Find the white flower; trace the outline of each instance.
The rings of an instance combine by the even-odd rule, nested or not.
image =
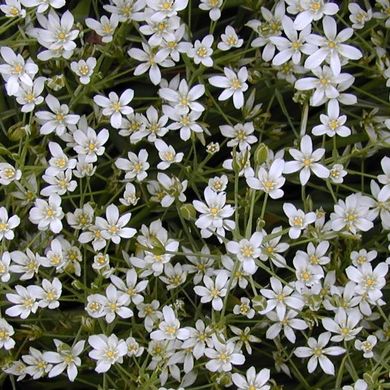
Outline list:
[[[305,214],[303,210],[297,209],[293,204],[289,203],[283,203],[283,210],[287,217],[288,217],[290,226],[289,233],[290,238],[297,239],[301,234],[302,230],[306,228],[309,224],[313,223],[316,219],[316,213],[312,212]]]
[[[308,55],[312,54],[316,49],[315,44],[307,43],[307,39],[311,31],[311,27],[309,25],[299,33],[299,36],[292,19],[287,16],[283,16],[282,21],[283,30],[287,37],[287,38],[276,36],[272,36],[268,39],[278,48],[279,52],[273,59],[272,64],[275,66],[279,66],[285,63],[291,59],[294,64],[296,65],[300,63],[302,53]]]
[[[343,178],[347,175],[347,171],[344,168],[342,164],[335,164],[331,167],[329,177],[332,182],[338,184],[342,183],[344,179]]]
[[[363,357],[366,358],[371,358],[374,356],[373,349],[377,343],[377,338],[373,335],[369,335],[365,341],[357,340],[356,339],[354,345],[356,349],[364,352]]]
[[[236,385],[238,390],[268,390],[272,387],[266,384],[270,378],[270,370],[266,368],[261,369],[258,374],[255,369],[252,365],[246,372],[246,376],[236,373],[232,374],[232,382]]]
[[[120,291],[111,283],[106,289],[106,296],[104,297],[101,302],[103,306],[102,310],[105,317],[106,323],[112,323],[117,315],[122,318],[129,318],[133,316],[133,311],[127,307],[130,303],[130,299],[128,295]]]
[[[225,51],[229,50],[232,48],[238,48],[242,46],[244,41],[244,40],[239,38],[236,33],[233,27],[229,25],[228,25],[225,30],[225,34],[221,34],[221,41],[217,46],[219,50]]]
[[[10,271],[16,273],[21,273],[20,280],[28,280],[33,278],[38,271],[40,264],[41,266],[42,257],[37,254],[35,254],[28,248],[26,248],[26,253],[19,251],[13,251],[10,255],[13,262],[10,268]]]
[[[85,21],[86,25],[93,30],[100,36],[102,37],[102,42],[107,43],[111,42],[113,38],[113,35],[118,25],[119,21],[118,16],[114,14],[111,14],[110,19],[105,15],[100,18],[100,22],[91,18],[86,18]]]
[[[233,309],[233,314],[240,315],[241,315],[249,319],[253,318],[255,314],[255,310],[250,306],[251,302],[248,298],[244,297],[243,296],[240,300],[240,304],[235,305]]]
[[[372,9],[368,7],[367,11],[363,10],[358,3],[349,3],[348,5],[348,9],[351,13],[349,17],[350,21],[354,24],[352,24],[352,28],[357,29],[361,29],[364,27],[365,23],[371,20],[372,16]]]
[[[62,284],[59,279],[55,277],[51,282],[49,280],[45,279],[42,280],[42,287],[38,286],[39,290],[37,293],[37,299],[39,299],[39,307],[45,308],[52,309],[58,308],[60,304],[58,300],[61,296],[62,292]]]
[[[331,137],[338,135],[342,137],[346,137],[350,135],[351,131],[348,127],[344,126],[347,119],[347,115],[339,115],[339,104],[334,100],[330,100],[327,106],[327,115],[323,114],[320,114],[320,119],[323,125],[317,125],[312,129],[312,133],[317,136],[325,134]]]
[[[205,355],[210,359],[206,364],[207,369],[212,372],[230,372],[232,369],[232,365],[242,365],[245,361],[244,355],[235,349],[235,344],[231,341],[227,341],[226,343],[222,343],[216,338],[214,338],[213,343],[213,348],[205,348]]]
[[[87,131],[77,130],[73,133],[73,137],[76,144],[73,148],[75,152],[81,155],[85,156],[85,162],[90,163],[97,161],[97,156],[102,156],[105,150],[104,145],[109,138],[109,132],[106,128],[101,130],[97,136],[96,131],[88,127]]]
[[[273,199],[277,199],[283,197],[284,191],[280,189],[285,183],[285,179],[282,175],[284,170],[285,164],[284,160],[280,159],[275,159],[270,166],[269,171],[265,166],[261,166],[255,176],[249,176],[245,178],[249,187],[256,190],[260,190],[268,194]]]
[[[334,320],[330,318],[326,317],[322,319],[322,324],[325,329],[331,332],[336,334],[330,339],[336,342],[353,340],[363,327],[356,327],[361,320],[362,316],[358,309],[352,309],[347,313],[344,309],[340,308],[337,312],[335,316]]]
[[[262,59],[265,61],[271,61],[274,56],[275,52],[275,45],[271,42],[270,38],[272,37],[281,35],[282,31],[282,19],[285,14],[285,1],[277,1],[272,13],[269,9],[261,6],[261,14],[264,20],[265,21],[254,20],[250,20],[246,25],[254,30],[259,36],[252,41],[251,46],[254,47],[264,47],[262,54]]]
[[[64,172],[59,172],[56,176],[44,175],[42,177],[45,182],[50,185],[41,190],[40,194],[44,196],[49,196],[53,194],[63,195],[68,192],[73,192],[77,186],[77,182],[74,180],[72,180],[72,171],[73,170],[69,169]]]
[[[0,4],[0,9],[5,15],[7,17],[13,18],[13,17],[17,18],[19,17],[24,18],[26,15],[26,10],[22,8],[19,0],[5,0],[4,4]]]
[[[146,24],[142,25],[139,30],[143,35],[150,36],[148,40],[148,44],[153,48],[157,48],[161,45],[162,41],[175,41],[174,31],[180,27],[180,19],[178,16],[174,16],[168,17],[163,21],[162,20],[158,21],[154,20],[156,12],[149,8],[146,8],[144,15]],[[170,53],[165,51],[168,55]]]
[[[388,272],[388,264],[384,262],[380,262],[373,270],[371,263],[364,263],[360,266],[356,267],[352,266],[347,267],[346,272],[348,279],[356,283],[355,293],[366,296],[373,302],[377,301],[383,296],[381,290],[386,284],[386,276]]]
[[[352,46],[343,43],[353,35],[353,29],[347,28],[341,31],[337,35],[337,25],[335,20],[331,17],[325,16],[323,20],[323,29],[325,37],[313,34],[309,35],[307,39],[308,42],[320,47],[306,59],[304,66],[308,69],[313,69],[319,67],[326,59],[330,66],[331,69],[336,76],[341,72],[341,60],[357,60],[361,58],[362,54],[360,50]]]
[[[108,337],[102,333],[98,335],[93,335],[88,337],[88,342],[93,349],[89,353],[89,355],[92,359],[97,360],[95,371],[99,373],[107,372],[110,368],[112,364],[119,363],[123,363],[123,358],[127,353],[127,346],[125,340],[119,339],[114,333]]]
[[[163,321],[160,322],[158,330],[151,332],[150,336],[152,340],[174,340],[176,339],[183,340],[187,339],[190,335],[188,329],[184,328],[180,328],[180,323],[175,314],[172,308],[166,305],[162,310],[163,314]]]
[[[143,122],[143,128],[138,131],[132,133],[129,140],[133,143],[136,143],[142,139],[147,136],[147,140],[152,143],[156,142],[157,137],[162,137],[168,132],[168,128],[165,126],[168,121],[168,116],[163,115],[159,118],[159,113],[154,106],[149,106],[146,112],[146,117]]]
[[[156,53],[155,54],[155,50],[148,45],[144,43],[142,43],[143,50],[136,48],[132,48],[127,52],[130,57],[142,62],[141,64],[136,67],[134,71],[134,75],[137,76],[142,74],[149,70],[149,77],[151,81],[154,85],[158,85],[161,81],[161,72],[159,66],[165,67],[169,67],[174,66],[174,62],[167,58],[169,54],[168,52],[161,50]]]
[[[252,234],[251,239],[243,239],[238,242],[233,241],[229,241],[226,245],[227,250],[231,253],[235,254],[240,262],[242,262],[242,266],[244,271],[252,275],[256,272],[257,268],[255,261],[260,255],[261,251],[260,247],[262,243],[263,238],[263,234],[260,232],[256,232]]]
[[[294,289],[287,285],[283,286],[281,282],[276,277],[270,277],[270,284],[273,289],[261,289],[260,291],[263,296],[267,299],[267,305],[265,309],[259,312],[261,314],[265,314],[273,310],[275,310],[279,318],[284,318],[287,309],[289,308],[293,309],[298,312],[301,311],[305,303],[298,293],[294,293]]]
[[[36,302],[37,297],[40,290],[38,286],[31,285],[26,287],[20,285],[16,285],[15,290],[16,294],[12,293],[6,294],[7,300],[15,305],[8,308],[5,312],[8,316],[15,317],[20,316],[21,319],[25,319],[32,313],[36,313],[38,306],[38,302]]]
[[[69,159],[59,144],[55,142],[49,142],[48,146],[52,157],[49,161],[50,166],[46,169],[45,174],[49,176],[56,176],[60,173],[70,169],[71,170],[75,168],[77,161],[74,159]]]
[[[153,21],[159,22],[166,18],[177,15],[177,12],[185,9],[188,4],[188,0],[145,0],[148,7],[155,11],[152,16]]]
[[[144,180],[147,176],[147,170],[150,166],[147,161],[148,157],[148,153],[145,149],[141,149],[138,156],[132,152],[128,152],[128,159],[118,158],[115,163],[116,167],[126,172],[125,179],[130,180],[136,179],[139,182]]]
[[[142,355],[144,351],[144,347],[140,347],[139,343],[132,337],[130,337],[126,339],[127,349],[128,349],[127,356],[132,357],[132,356],[137,357],[141,356]]]
[[[196,226],[201,229],[201,233],[202,237],[207,238],[211,236],[215,231],[218,235],[225,236],[225,230],[233,230],[235,226],[235,222],[227,219],[234,214],[234,208],[230,205],[225,205],[226,201],[226,194],[222,192],[217,194],[208,187],[204,191],[205,203],[196,200],[192,201],[195,208],[201,214],[195,223]]]
[[[127,183],[123,194],[123,198],[120,198],[119,200],[123,205],[127,206],[134,205],[132,206],[136,205],[139,199],[137,196],[135,186],[131,183]]]
[[[200,63],[207,67],[213,66],[213,61],[211,57],[213,50],[211,47],[215,38],[211,34],[204,37],[202,41],[196,40],[194,44],[194,47],[190,49],[187,53],[188,57],[193,58],[196,65],[200,64]]]
[[[122,279],[115,275],[110,276],[112,283],[121,291],[128,295],[130,299],[135,305],[139,305],[145,299],[141,294],[146,288],[148,284],[148,280],[142,280],[137,283],[137,274],[135,269],[129,269],[126,274],[126,284]]]
[[[21,54],[16,54],[10,47],[4,46],[0,48],[0,52],[1,56],[5,63],[0,65],[0,72],[6,82],[6,91],[9,96],[15,95],[19,90],[22,82],[27,86],[33,86],[33,79],[36,73],[38,73],[38,67],[30,57],[26,62]]]
[[[290,147],[289,152],[295,161],[290,161],[285,163],[284,172],[288,174],[295,172],[300,171],[299,177],[302,186],[306,185],[312,172],[318,177],[323,178],[329,178],[329,170],[323,165],[317,162],[321,160],[325,153],[325,149],[319,148],[313,151],[313,144],[310,136],[304,135],[301,140],[300,145],[300,150],[298,150]]]
[[[15,94],[17,102],[22,106],[21,111],[26,113],[34,110],[36,105],[40,104],[45,100],[41,95],[44,88],[44,84],[47,78],[44,77],[38,77],[33,83],[31,86],[22,81],[18,90]]]
[[[172,163],[178,163],[182,161],[184,154],[185,153],[176,153],[175,149],[170,145],[168,146],[163,140],[157,139],[154,144],[159,153],[158,153],[161,160],[161,162],[157,164],[157,168],[163,170],[168,169]]]
[[[94,225],[90,225],[92,226],[88,226],[88,230],[80,234],[79,238],[79,242],[82,243],[92,242],[92,245],[95,251],[96,251],[100,250],[106,246],[106,241],[103,237],[101,228],[99,228]]]
[[[1,318],[0,319],[0,348],[3,348],[7,350],[13,349],[15,345],[15,341],[10,337],[15,333],[13,328],[5,319]]]
[[[51,9],[47,18],[43,17],[39,19],[40,24],[45,28],[34,28],[32,33],[37,35],[38,41],[41,45],[51,50],[59,52],[63,51],[68,52],[72,52],[76,47],[76,43],[72,42],[78,37],[79,30],[72,30],[74,23],[74,18],[72,14],[69,10],[65,11],[60,18],[56,12]],[[49,58],[43,58],[38,55],[38,58],[43,60]]]
[[[92,57],[89,57],[86,61],[82,59],[77,62],[75,61],[71,62],[70,66],[72,70],[79,78],[81,84],[89,84],[90,80],[91,75],[92,76],[94,69],[96,65],[96,58]]]
[[[208,79],[209,83],[214,86],[219,88],[223,88],[225,90],[219,95],[218,100],[223,101],[228,99],[233,95],[233,101],[235,109],[241,109],[244,105],[244,97],[243,93],[248,89],[248,85],[246,82],[248,78],[248,72],[246,67],[241,67],[237,73],[228,67],[224,67],[224,72],[225,76],[213,76]]]
[[[225,191],[228,183],[228,179],[226,175],[223,175],[219,177],[217,176],[214,177],[209,179],[208,183],[208,187],[213,190],[213,191],[218,193],[219,192]]]
[[[390,186],[387,185],[381,188],[375,181],[376,180],[371,180],[370,185],[371,192],[374,198],[374,207],[372,211],[374,217],[380,216],[381,221],[384,229],[390,229]]]
[[[47,362],[44,357],[43,353],[36,349],[30,346],[28,355],[22,355],[22,360],[26,365],[25,372],[31,376],[35,380],[40,378],[46,375],[51,369],[52,365]]]
[[[164,55],[168,55],[173,61],[178,62],[180,61],[180,55],[187,52],[193,45],[189,42],[182,41],[183,38],[186,32],[185,24],[181,24],[179,28],[172,32],[167,39],[163,39],[159,47],[159,51]]]
[[[334,366],[330,359],[325,355],[330,355],[335,356],[340,355],[346,352],[345,348],[337,347],[325,347],[328,343],[331,336],[331,332],[325,332],[320,334],[318,341],[312,337],[307,340],[308,347],[299,347],[295,349],[294,354],[299,357],[310,357],[307,367],[310,374],[317,368],[318,362],[322,369],[326,374],[333,375],[335,374]]]
[[[211,302],[213,309],[217,311],[221,311],[223,307],[223,302],[221,298],[225,296],[227,292],[228,277],[225,273],[219,272],[214,281],[208,276],[204,274],[203,281],[205,286],[195,286],[194,290],[197,295],[201,297],[201,302],[204,303]]]
[[[30,221],[34,224],[38,225],[38,230],[45,230],[49,229],[55,233],[59,233],[62,229],[62,223],[61,221],[64,216],[61,206],[61,198],[56,194],[52,194],[54,195],[50,195],[48,201],[41,199],[36,199],[34,206],[30,211],[29,216]]]
[[[299,291],[303,290],[305,286],[310,287],[317,285],[320,281],[320,279],[324,277],[324,273],[322,267],[319,265],[310,263],[308,257],[304,255],[303,256],[304,252],[298,251],[293,260],[293,264],[296,271],[295,273],[296,275],[297,281],[295,285],[296,289]]]
[[[46,351],[43,355],[46,362],[53,364],[53,365],[49,372],[48,377],[51,378],[60,375],[66,368],[68,378],[72,383],[78,375],[77,367],[81,365],[81,359],[77,356],[82,353],[84,348],[85,342],[84,340],[79,341],[74,345],[72,347],[65,343],[57,339],[53,339],[54,343],[57,349],[57,352]]]
[[[348,87],[354,79],[350,74],[343,73],[336,75],[332,72],[331,68],[326,65],[325,66],[312,69],[312,73],[317,77],[307,77],[299,79],[295,83],[295,89],[304,91],[316,89],[310,99],[310,104],[313,106],[318,106],[326,102],[331,99],[340,99],[341,97],[339,90],[341,91],[344,82]],[[348,100],[343,100],[343,104],[353,104],[357,100],[355,99],[351,101],[348,96]]]
[[[139,12],[144,9],[145,5],[145,0],[113,0],[111,4],[106,4],[102,7],[109,12],[117,15],[120,22],[140,21],[144,20],[143,12]]]
[[[239,123],[234,126],[226,125],[219,126],[221,132],[225,137],[232,138],[227,144],[228,148],[229,147],[239,146],[240,151],[243,151],[248,148],[250,149],[252,144],[256,143],[258,139],[252,134],[254,131],[254,127],[253,122],[248,122],[243,124]]]
[[[308,326],[304,320],[295,318],[299,314],[294,310],[288,310],[283,316],[281,312],[276,312],[272,311],[266,314],[269,319],[275,322],[274,324],[269,327],[266,333],[266,339],[273,339],[277,337],[283,328],[284,335],[290,342],[294,344],[296,340],[294,329],[303,330],[307,328]]]
[[[15,229],[20,223],[20,219],[17,215],[11,216],[9,219],[7,209],[4,207],[0,207],[0,241],[2,241],[4,237],[7,240],[13,240],[15,235],[14,234],[13,229]]]
[[[381,161],[381,166],[384,174],[378,175],[377,178],[380,183],[385,185],[390,184],[390,157],[384,156]],[[1,163],[0,166],[1,168]]]
[[[41,125],[40,130],[40,134],[46,135],[51,133],[55,131],[58,136],[62,136],[66,130],[69,126],[76,125],[80,119],[80,115],[69,114],[69,107],[65,104],[60,104],[59,100],[54,96],[49,94],[45,99],[46,103],[52,112],[46,111],[39,111],[35,114],[38,120]]]
[[[11,259],[10,254],[8,251],[4,251],[6,252],[3,252],[0,258],[0,277],[2,282],[5,283],[9,281],[10,277],[10,263]]]
[[[22,174],[21,170],[17,169],[15,169],[12,165],[8,163],[4,163],[0,162],[0,184],[5,186],[10,184],[11,182],[20,180]]]
[[[374,250],[367,252],[367,250],[363,249],[362,249],[358,251],[352,251],[350,257],[353,265],[357,267],[359,267],[366,263],[370,263],[371,262],[377,257],[378,253]]]
[[[106,210],[106,219],[100,217],[96,217],[96,225],[101,231],[101,233],[104,239],[109,240],[116,244],[119,244],[122,237],[128,239],[132,237],[136,234],[136,229],[124,227],[129,223],[131,217],[131,213],[127,213],[119,217],[119,210],[117,206],[111,203]]]
[[[299,3],[299,12],[297,16],[294,21],[294,26],[299,30],[303,29],[313,21],[317,21],[321,19],[325,15],[333,15],[337,13],[340,7],[335,3],[331,2],[327,2],[324,0],[300,0]],[[292,12],[289,6],[288,11],[289,12],[296,14],[298,12]]]
[[[334,207],[334,212],[330,214],[332,230],[339,231],[346,229],[353,234],[355,234],[359,231],[367,231],[373,228],[373,216],[369,213],[369,209],[373,204],[372,199],[365,196],[359,193],[353,193],[344,200],[339,200]]]
[[[191,132],[198,133],[202,133],[203,129],[201,125],[196,122],[201,116],[202,112],[196,111],[191,111],[187,113],[183,113],[182,111],[172,107],[164,105],[163,108],[164,113],[174,122],[170,124],[167,128],[170,130],[180,130],[180,138],[184,141],[189,140],[191,136]]]
[[[205,88],[202,84],[198,84],[190,88],[188,85],[187,81],[184,79],[180,81],[177,89],[169,87],[164,87],[159,89],[159,96],[163,99],[169,102],[176,110],[180,110],[180,112],[188,113],[190,110],[198,112],[203,112],[204,108],[201,104],[196,101],[205,94]]]
[[[185,202],[186,198],[184,193],[187,188],[188,180],[185,180],[181,182],[176,176],[170,177],[164,173],[158,172],[157,177],[158,183],[160,184],[162,189],[162,193],[160,202],[163,207],[169,207],[176,199],[181,202]]]
[[[66,4],[66,0],[21,0],[21,3],[26,7],[37,7],[37,13],[44,13],[49,7],[56,8],[56,9],[61,8]]]
[[[362,379],[358,379],[353,386],[344,386],[343,385],[342,390],[368,390],[368,386],[366,382]]]
[[[261,260],[265,261],[269,259],[278,267],[282,268],[286,266],[286,261],[284,257],[279,253],[284,253],[290,246],[286,243],[279,243],[283,235],[279,234],[282,230],[282,226],[280,226],[273,229],[271,234],[279,233],[276,237],[270,239],[267,235],[262,245],[262,253],[260,256]]]
[[[129,88],[122,93],[120,97],[114,92],[109,92],[108,98],[99,94],[94,97],[94,102],[99,106],[103,108],[102,113],[105,116],[109,116],[111,125],[114,129],[119,129],[121,125],[123,119],[122,115],[127,115],[132,113],[133,109],[127,105],[132,101],[134,95],[134,91]]]
[[[201,0],[200,5],[199,3],[199,8],[205,11],[209,11],[209,16],[212,21],[216,21],[217,20],[221,17],[221,12],[220,7],[222,6],[223,0]]]

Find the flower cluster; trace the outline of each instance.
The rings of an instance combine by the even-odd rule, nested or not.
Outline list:
[[[390,380],[390,312],[388,304],[390,229],[390,118],[389,114],[390,60],[389,52],[390,4],[389,0],[342,2],[322,0],[235,1],[227,0],[119,0],[67,2],[63,0],[5,0],[1,5],[0,74],[2,78],[0,160],[0,342],[4,389],[36,380],[68,388],[184,390],[232,388],[242,390],[297,389],[386,389]]]

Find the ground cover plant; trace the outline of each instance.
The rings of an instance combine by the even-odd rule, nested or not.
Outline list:
[[[0,104],[0,379],[2,389],[101,389],[181,390],[222,389],[257,390],[280,389],[390,389],[390,329],[388,276],[390,227],[390,90],[390,1],[256,0],[5,0],[0,6],[0,73],[2,77]]]

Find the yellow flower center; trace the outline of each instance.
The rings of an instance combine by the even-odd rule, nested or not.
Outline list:
[[[80,65],[79,68],[79,73],[83,76],[84,76],[88,75],[89,71],[89,67],[86,65]]]
[[[101,306],[101,304],[95,301],[93,302],[91,302],[89,306],[90,311],[95,312],[100,310]]]
[[[16,173],[15,169],[11,168],[6,168],[3,172],[6,178],[9,179],[13,178],[16,174]]]
[[[207,49],[203,46],[202,46],[197,49],[196,53],[198,56],[203,58],[207,56]]]
[[[142,163],[135,163],[134,166],[134,171],[137,173],[141,172],[143,165],[142,167]]]
[[[176,327],[172,326],[167,326],[165,329],[165,333],[166,333],[171,336],[175,335],[176,331]]]
[[[51,218],[55,215],[55,213],[54,211],[51,207],[47,207],[46,212],[45,210],[46,217]]]
[[[9,11],[9,13],[13,16],[18,16],[20,14],[19,10],[15,7],[11,7]]]
[[[299,227],[303,226],[303,218],[298,216],[297,216],[293,218],[293,225]]]
[[[220,210],[218,207],[213,207],[211,208],[210,209],[210,214],[214,217],[216,217]]]
[[[4,232],[8,230],[8,223],[0,222],[0,232]]]
[[[231,46],[235,46],[237,43],[237,38],[235,36],[231,35],[229,36],[228,36],[226,40],[227,44]]]
[[[241,82],[237,79],[239,78],[234,78],[236,79],[231,80],[231,88],[235,89],[236,90],[241,88],[242,86]]]
[[[7,339],[9,335],[9,333],[4,329],[0,329],[0,340],[3,341]]]
[[[252,247],[248,245],[249,246],[246,246],[241,249],[241,253],[246,257],[251,257],[253,255],[254,251],[253,247]]]
[[[312,1],[310,5],[310,9],[314,12],[316,12],[320,10],[321,6],[320,2],[318,1]]]
[[[104,33],[109,35],[112,34],[113,30],[112,26],[108,23],[106,23],[102,25],[102,30]]]
[[[121,108],[121,104],[118,102],[113,102],[111,105],[112,110],[116,112],[120,112]]]
[[[22,65],[20,64],[15,64],[13,68],[13,69],[12,73],[15,74],[20,74],[22,73],[24,69]]]
[[[292,48],[295,50],[299,49],[302,45],[301,42],[297,41],[293,41],[295,42],[292,42]]]

